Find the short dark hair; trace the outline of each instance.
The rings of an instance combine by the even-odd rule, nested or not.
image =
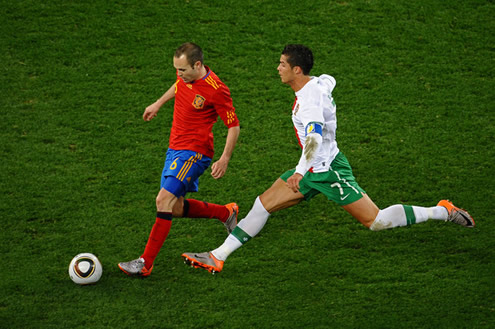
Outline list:
[[[281,54],[287,56],[287,61],[291,67],[299,66],[302,70],[304,75],[308,75],[311,70],[313,66],[313,54],[311,50],[307,47],[303,45],[299,44],[290,44],[286,45]]]
[[[174,55],[176,58],[180,58],[183,55],[185,55],[191,67],[198,61],[202,63],[203,65],[203,53],[202,49],[198,45],[191,42],[186,42],[177,48]]]

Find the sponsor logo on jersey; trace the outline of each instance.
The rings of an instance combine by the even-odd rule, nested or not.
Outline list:
[[[194,99],[192,104],[194,108],[199,109],[197,110],[203,109],[205,100],[206,100],[203,96],[199,95],[196,95]]]

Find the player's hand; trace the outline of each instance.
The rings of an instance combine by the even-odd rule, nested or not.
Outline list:
[[[298,173],[294,173],[292,176],[287,179],[287,184],[294,192],[295,193],[299,192],[300,187],[299,184],[303,177],[302,175]]]
[[[144,121],[149,121],[155,117],[156,117],[157,114],[160,108],[156,103],[154,103],[152,104],[146,108],[143,114],[143,117]]]
[[[218,179],[224,176],[228,166],[228,160],[225,160],[221,158],[217,161],[211,166],[212,170],[211,174],[213,178]]]

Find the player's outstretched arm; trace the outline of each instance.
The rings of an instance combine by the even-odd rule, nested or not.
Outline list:
[[[143,118],[145,121],[149,121],[155,117],[163,104],[164,104],[170,100],[175,97],[175,84],[173,84],[156,102],[148,106],[145,110],[143,114]]]
[[[322,138],[321,134],[317,133],[312,133],[307,136],[305,144],[303,150],[302,155],[298,164],[295,172],[292,176],[287,179],[287,184],[294,192],[298,192],[300,187],[299,183],[302,179],[311,166],[316,156],[318,150],[322,144]],[[321,129],[318,130],[321,131]]]
[[[222,178],[226,171],[234,149],[240,132],[240,126],[236,126],[228,129],[228,133],[227,135],[225,147],[222,155],[219,160],[212,164],[212,170],[211,174],[213,178],[217,179]]]

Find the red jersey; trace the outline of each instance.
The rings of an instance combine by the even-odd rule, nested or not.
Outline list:
[[[177,76],[177,80],[175,84],[175,99],[173,121],[169,142],[169,148],[176,150],[189,150],[198,152],[210,158],[214,156],[214,148],[212,128],[219,115],[228,129],[239,125],[239,121],[236,115],[229,89],[218,77],[218,76],[206,66],[207,73],[204,77],[191,83],[185,83],[182,79]]]

